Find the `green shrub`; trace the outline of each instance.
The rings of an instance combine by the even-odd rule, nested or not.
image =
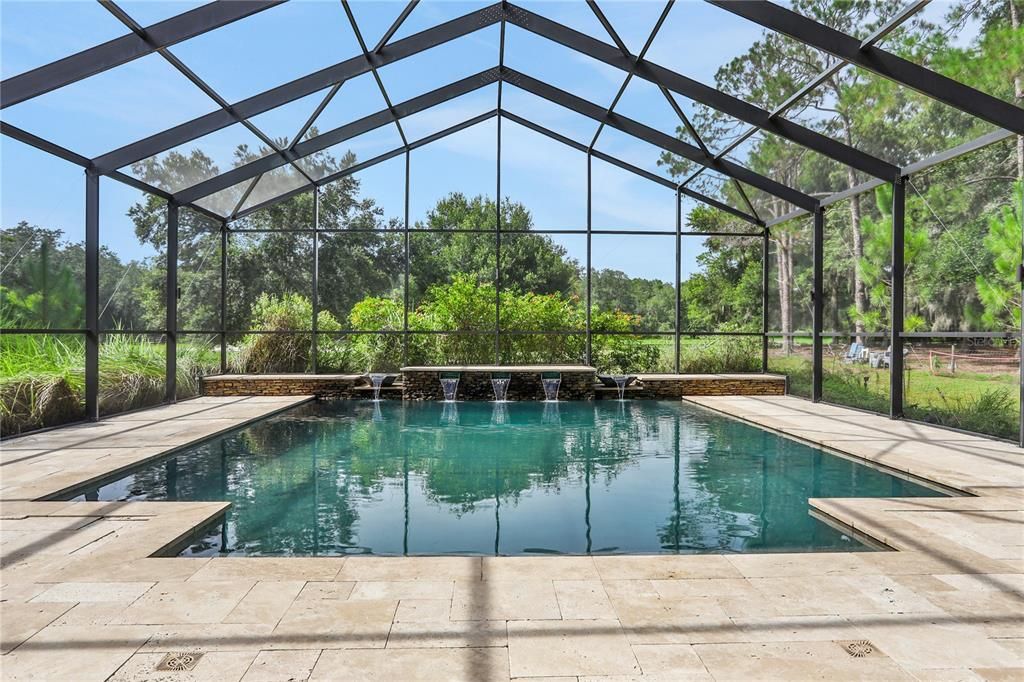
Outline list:
[[[265,331],[294,333],[250,334],[243,338],[239,349],[231,361],[233,371],[245,373],[303,372],[311,370],[311,335],[312,305],[310,299],[300,294],[294,293],[279,296],[263,293],[252,306],[251,327]],[[339,331],[342,327],[329,311],[320,311],[318,315],[318,331],[323,332]],[[323,347],[329,363],[342,362],[345,351],[329,338]]]
[[[395,372],[401,367],[403,352],[403,342],[400,334],[357,334],[350,339],[351,363],[361,371],[374,371]],[[350,328],[358,330],[391,331],[402,331],[404,323],[404,307],[402,302],[391,299],[375,297],[367,297],[355,304],[349,315]]]
[[[566,298],[559,294],[519,293],[515,291],[503,291],[501,295],[501,321],[503,330],[530,331],[574,331],[579,333],[551,334],[503,333],[501,341],[501,357],[504,364],[582,364],[585,358],[585,332],[578,332],[585,327],[585,315],[577,297]]]
[[[410,329],[424,331],[449,331],[458,330],[464,333],[434,334],[428,339],[424,339],[416,350],[410,349],[410,361],[422,353],[424,357],[415,361],[441,365],[482,363],[493,362],[494,354],[494,330],[496,322],[496,305],[497,290],[492,283],[479,283],[469,275],[459,274],[449,283],[430,287],[422,304],[410,314]]]
[[[594,311],[591,316],[592,330],[592,363],[599,372],[614,373],[669,371],[671,363],[664,362],[655,336],[654,341],[622,333],[616,334],[604,334],[600,332],[634,332],[640,323],[640,317],[619,311]]]

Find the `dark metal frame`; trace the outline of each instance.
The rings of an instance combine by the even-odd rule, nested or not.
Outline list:
[[[673,335],[677,372],[681,337],[715,334],[681,330],[681,261],[684,236],[723,236],[682,231],[681,197],[687,196],[753,225],[752,231],[726,235],[762,238],[762,331],[726,334],[761,336],[763,370],[768,366],[768,338],[779,335],[768,329],[769,229],[785,221],[805,214],[813,215],[813,401],[822,399],[822,337],[833,333],[822,331],[822,255],[827,206],[887,183],[893,183],[892,328],[891,417],[903,417],[902,350],[904,339],[920,336],[903,332],[903,232],[906,176],[1024,131],[1024,110],[902,59],[876,46],[883,38],[927,4],[928,0],[915,0],[865,39],[854,38],[777,5],[759,0],[706,0],[713,5],[835,56],[836,62],[770,112],[644,59],[674,3],[668,0],[638,56],[631,54],[595,0],[586,1],[611,40],[611,45],[503,0],[396,41],[391,40],[420,1],[410,0],[372,50],[366,45],[347,0],[340,0],[363,53],[233,104],[223,99],[169,50],[175,44],[274,7],[283,0],[239,0],[211,3],[144,28],[111,0],[99,2],[129,29],[127,35],[0,82],[0,110],[156,52],[219,104],[219,110],[90,159],[1,121],[0,133],[82,167],[86,171],[85,256],[86,320],[82,330],[3,329],[2,333],[85,334],[86,418],[98,419],[98,353],[101,332],[99,320],[100,178],[104,176],[167,200],[166,329],[152,332],[165,335],[167,352],[166,401],[174,401],[177,335],[198,332],[178,330],[177,231],[180,209],[193,210],[219,222],[221,247],[220,330],[222,372],[227,369],[226,308],[231,222],[307,191],[314,195],[314,219],[309,231],[314,242],[311,338],[314,371],[318,371],[319,245],[321,229],[319,210],[320,187],[400,155],[405,157],[405,204],[403,229],[405,260],[405,313],[402,331],[408,349],[410,235],[423,230],[410,225],[409,198],[411,152],[419,147],[496,117],[496,230],[470,230],[494,235],[497,264],[495,283],[500,296],[502,234],[514,234],[501,229],[501,131],[504,118],[587,155],[587,219],[585,230],[535,229],[537,234],[580,234],[586,236],[586,330],[503,331],[498,307],[495,328],[495,360],[500,360],[501,334],[586,334],[586,359],[591,359],[592,247],[593,234],[675,235],[676,324],[673,332],[637,332],[642,335]],[[997,126],[1002,129],[903,169],[785,119],[782,114],[848,64],[865,69]],[[236,123],[250,128],[273,153],[177,192],[168,192],[118,170]],[[623,83],[608,106],[597,105],[505,66],[505,26],[514,25],[625,72]],[[498,23],[502,27],[498,66],[394,105],[377,71],[382,67]],[[758,131],[771,133],[866,174],[871,180],[826,198],[811,197],[726,159],[727,154]],[[592,218],[592,165],[595,158],[673,190],[676,203],[674,230],[594,230]],[[397,127],[404,146],[323,178],[308,176],[300,159],[389,123]],[[504,109],[501,98],[506,82],[598,122],[592,142],[586,146]],[[697,163],[701,168],[679,184],[593,148],[606,126]],[[497,108],[417,141],[407,140],[400,119],[491,84],[498,84]],[[388,108],[305,141],[303,136],[348,78],[372,73]],[[659,88],[698,146],[615,113],[615,107],[634,76],[649,81]],[[281,149],[249,121],[252,117],[325,88],[330,90],[289,146]],[[673,98],[672,91],[750,124],[749,130],[714,155]],[[287,165],[305,180],[298,188],[247,207],[245,202],[263,174]],[[732,181],[746,210],[741,210],[687,186],[708,168]],[[746,195],[745,184],[793,204],[795,211],[765,223]],[[242,183],[248,183],[233,211],[223,216],[200,205],[207,196]],[[1024,446],[1024,416],[1022,412],[1020,443]],[[437,333],[481,333],[468,330]],[[342,333],[382,333],[351,330]]]

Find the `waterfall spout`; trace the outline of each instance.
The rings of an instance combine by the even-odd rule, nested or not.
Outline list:
[[[493,390],[496,402],[506,402],[507,391],[511,378],[511,374],[501,373],[492,373],[491,380]]]
[[[445,402],[454,402],[456,398],[459,381],[459,375],[447,376],[441,375],[440,380]]]
[[[542,384],[545,395],[545,400],[549,402],[554,402],[558,400],[558,395],[561,379],[561,375],[558,373],[549,373],[555,376],[547,376],[548,373],[542,376]]]
[[[369,377],[374,390],[374,396],[373,400],[377,403],[380,399],[380,393],[383,383],[387,376],[386,374],[380,373],[370,373]]]
[[[618,392],[618,397],[620,401],[624,400],[624,394],[625,390],[629,377],[625,375],[612,375],[612,378],[616,385]]]

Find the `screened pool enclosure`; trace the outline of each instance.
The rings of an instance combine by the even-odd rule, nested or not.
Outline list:
[[[788,376],[790,394],[1024,442],[1021,412],[1022,80],[1020,3],[881,3],[867,8],[820,1],[594,2],[112,2],[5,3],[3,20],[2,390],[4,435],[107,415],[198,395],[203,374],[394,371],[406,364],[590,364],[602,371],[645,373],[777,372]]]

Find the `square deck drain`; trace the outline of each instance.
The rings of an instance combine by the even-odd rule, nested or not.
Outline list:
[[[847,641],[835,641],[835,643],[842,647],[851,657],[861,658],[870,656],[878,652],[877,648],[868,640],[851,640]]]
[[[192,671],[204,654],[197,652],[175,652],[166,654],[162,660],[156,665],[156,670],[161,671]]]

